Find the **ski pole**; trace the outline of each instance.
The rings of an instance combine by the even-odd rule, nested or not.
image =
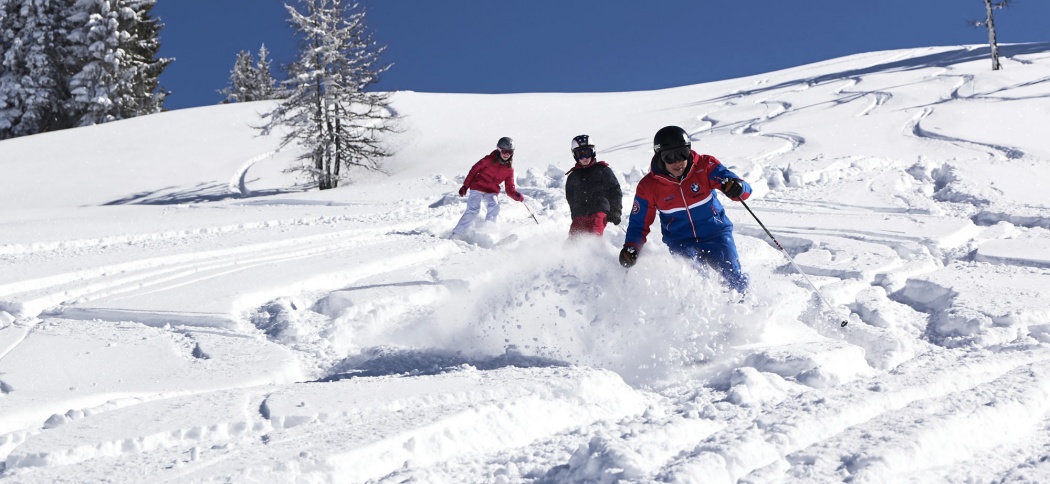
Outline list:
[[[827,301],[814,284],[800,267],[795,262],[789,253],[785,250],[744,201],[740,199],[740,202],[747,210],[770,238],[776,246],[788,259],[791,264],[805,279],[813,289],[816,294],[832,313],[839,315],[834,307]],[[841,320],[840,327],[845,327],[848,323],[848,318]]]
[[[540,224],[538,220],[531,210],[528,206],[523,199],[522,203],[525,207],[534,221],[539,225]]]

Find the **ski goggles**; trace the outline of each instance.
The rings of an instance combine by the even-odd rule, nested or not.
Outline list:
[[[691,155],[690,147],[683,146],[676,148],[665,150],[660,152],[660,159],[665,164],[673,164],[688,160]]]
[[[514,151],[513,149],[499,149],[500,154],[509,155],[513,155]]]
[[[594,158],[595,154],[595,149],[588,147],[584,147],[582,148],[578,148],[573,151],[575,159],[578,160],[586,158]]]

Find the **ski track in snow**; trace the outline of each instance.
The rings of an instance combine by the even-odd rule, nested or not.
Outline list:
[[[960,374],[929,369],[920,381],[901,381],[892,375],[885,375],[863,383],[869,391],[858,391],[849,384],[813,399],[804,395],[780,404],[754,421],[741,421],[736,428],[728,428],[699,443],[696,449],[666,469],[668,481],[683,468],[694,475],[727,475],[735,481],[775,463],[784,455],[792,467],[788,475],[797,473],[796,477],[807,477],[815,461],[822,464],[837,453],[841,460],[826,462],[832,469],[815,469],[814,476],[832,476],[843,465],[854,475],[867,463],[843,461],[851,458],[850,454],[842,455],[843,451],[864,454],[864,449],[836,447],[837,438],[850,427],[864,422],[865,439],[876,428],[886,427],[891,434],[900,428],[892,420],[906,420],[910,414],[921,416],[927,414],[920,407],[928,405],[965,405],[959,395],[968,393],[979,385],[992,382],[1003,375],[998,371],[1007,372],[1016,368],[1017,362],[1008,361],[975,368],[975,374]],[[943,443],[942,436],[908,436],[897,434],[898,442],[879,442],[880,435],[869,436],[874,442],[886,445],[881,451],[871,450],[866,460],[888,459],[901,450],[929,438],[938,443]],[[1000,408],[1001,418],[1013,418],[1019,410],[1012,408]],[[1024,399],[1039,399],[1047,390],[1040,388]],[[924,462],[920,456],[911,456],[920,467]],[[888,420],[886,424],[868,425],[873,421]],[[913,373],[904,379],[917,378]]]
[[[248,188],[246,179],[248,171],[258,162],[271,157],[278,152],[275,150],[258,155],[248,160],[241,166],[230,180],[229,187],[231,191],[235,191],[242,196],[248,196],[252,193]]]
[[[861,83],[861,79],[857,78],[853,78],[833,90],[832,93],[841,97],[837,102],[846,103],[861,99],[868,99],[870,103],[855,115],[857,117],[867,116],[888,102],[893,97],[892,93],[880,91],[860,91],[849,89]]]
[[[375,234],[390,229],[382,228],[362,233],[358,230],[344,231],[326,231],[318,235],[290,238],[272,242],[238,246],[227,249],[191,252],[137,260],[110,266],[89,267],[75,272],[62,273],[39,279],[20,281],[0,288],[7,295],[0,308],[14,314],[35,315],[50,307],[65,303],[81,304],[100,298],[111,298],[127,293],[143,296],[159,290],[170,290],[178,286],[197,284],[229,273],[282,264],[301,264],[302,260],[321,254],[330,255],[341,251],[358,250],[364,245],[383,243],[383,239],[376,240]],[[67,318],[77,311],[63,311]],[[92,317],[92,311],[82,312],[87,317]]]
[[[994,144],[984,143],[949,136],[937,133],[927,130],[922,127],[922,121],[930,117],[934,113],[934,108],[926,107],[913,116],[913,118],[906,123],[904,128],[906,132],[910,133],[917,138],[950,143],[966,147],[976,148],[986,152],[989,157],[1000,160],[1007,159],[1019,159],[1025,156],[1024,152],[1016,148]]]

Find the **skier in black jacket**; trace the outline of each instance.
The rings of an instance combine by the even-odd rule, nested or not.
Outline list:
[[[571,148],[576,165],[567,172],[566,189],[566,197],[569,205],[572,221],[569,232],[570,240],[585,234],[603,235],[606,223],[620,224],[622,207],[622,192],[618,181],[608,164],[602,161],[596,161],[595,147],[590,141],[588,135],[579,135],[572,139]]]

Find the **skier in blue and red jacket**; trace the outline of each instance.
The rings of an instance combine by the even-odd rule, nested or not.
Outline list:
[[[651,170],[638,184],[629,222],[624,246],[618,259],[625,268],[635,264],[649,233],[649,228],[658,212],[663,241],[672,253],[696,262],[703,262],[716,269],[723,277],[729,287],[743,293],[747,291],[749,278],[741,269],[732,230],[733,226],[716,194],[717,189],[734,201],[746,200],[751,195],[751,187],[712,156],[699,154],[692,150],[688,134],[680,127],[670,126],[659,129],[654,138],[654,155],[651,162]]]

